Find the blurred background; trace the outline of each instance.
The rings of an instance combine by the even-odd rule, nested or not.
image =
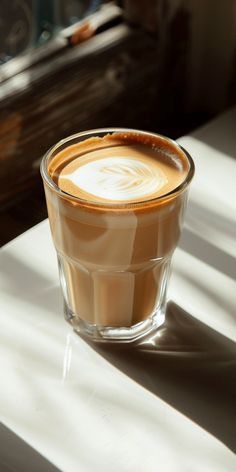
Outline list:
[[[85,0],[0,0],[0,216],[1,220],[0,243],[2,245],[47,217],[43,188],[39,172],[40,160],[48,148],[64,137],[76,132],[97,127],[118,126],[144,129],[161,133],[176,138],[201,125],[236,102],[236,0],[129,0],[117,1]]]

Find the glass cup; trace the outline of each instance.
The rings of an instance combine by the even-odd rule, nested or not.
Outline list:
[[[183,182],[165,195],[147,200],[128,204],[120,203],[93,202],[73,196],[62,191],[51,177],[49,170],[60,153],[62,165],[64,152],[72,156],[77,144],[89,138],[100,137],[117,132],[123,133],[127,136],[135,130],[124,129],[100,129],[76,134],[61,141],[51,149],[44,157],[41,164],[41,172],[44,183],[51,233],[58,256],[59,274],[64,300],[66,320],[72,325],[75,331],[98,341],[133,341],[164,323],[166,304],[166,294],[170,271],[171,258],[178,242],[181,232],[189,185],[194,174],[194,164],[189,154],[173,141],[162,136],[141,131],[135,131],[142,139],[144,143],[158,138],[178,152],[183,153],[188,164],[188,170]]]

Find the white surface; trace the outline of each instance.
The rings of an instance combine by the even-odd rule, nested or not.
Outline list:
[[[236,465],[235,454],[231,451],[233,440],[230,425],[232,399],[228,390],[224,395],[223,378],[226,390],[230,371],[235,364],[231,341],[236,339],[235,307],[236,303],[235,261],[236,169],[236,109],[179,142],[192,154],[197,169],[191,192],[185,230],[178,250],[175,255],[169,297],[196,318],[195,330],[182,323],[181,313],[177,313],[180,324],[180,334],[185,340],[185,348],[181,350],[177,335],[175,344],[176,354],[164,346],[163,351],[148,348],[148,357],[143,352],[99,353],[73,333],[63,318],[56,259],[49,232],[48,221],[44,222],[5,246],[0,253],[1,273],[0,323],[1,335],[0,358],[0,420],[63,472],[91,471],[134,472],[199,472],[212,471],[216,472],[235,471]],[[199,353],[206,332],[208,337],[207,325],[222,335],[214,338],[214,361],[209,343],[209,352]],[[36,470],[36,464],[25,463],[24,472]]]

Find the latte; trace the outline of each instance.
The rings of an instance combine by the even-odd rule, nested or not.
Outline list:
[[[186,190],[193,173],[189,159],[185,152],[171,140],[152,134],[130,131],[107,133],[96,131],[89,136],[76,136],[52,149],[47,162],[48,177],[44,180],[50,224],[55,246],[58,254],[61,281],[66,304],[67,318],[78,331],[85,325],[87,330],[95,328],[101,333],[105,331],[133,329],[157,315],[164,312],[165,296],[171,257],[180,236],[187,194]]]

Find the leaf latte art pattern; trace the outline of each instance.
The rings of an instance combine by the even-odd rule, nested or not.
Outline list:
[[[61,178],[69,180],[81,190],[85,192],[106,200],[121,201],[128,201],[134,199],[155,195],[167,182],[167,178],[157,165],[149,165],[137,159],[131,159],[128,157],[107,157],[87,162],[80,166],[70,174],[64,174]]]

